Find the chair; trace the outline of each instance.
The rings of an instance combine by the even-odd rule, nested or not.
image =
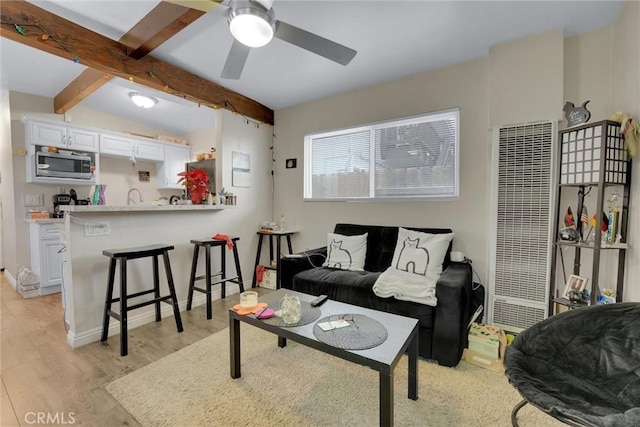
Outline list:
[[[508,379],[524,398],[512,411],[512,425],[517,426],[517,412],[524,406],[529,403],[564,423],[574,426],[640,426],[640,303],[619,303],[579,308],[553,316],[538,323],[517,336],[506,352],[504,363]]]
[[[237,245],[239,238],[234,236],[228,239],[234,243],[232,249],[236,272],[236,276],[231,277],[227,277],[226,270],[226,247],[228,243],[226,240],[210,238],[202,239],[194,239],[190,241],[194,246],[192,260],[192,266],[190,275],[187,306],[187,311],[192,309],[194,290],[206,294],[206,317],[208,320],[212,319],[212,304],[211,300],[212,292],[212,286],[221,284],[221,299],[226,298],[226,282],[235,283],[239,285],[240,292],[244,292],[244,288]],[[221,268],[219,272],[211,272],[211,248],[220,247],[220,262]],[[199,249],[202,247],[205,251],[205,274],[201,276],[196,275],[199,256]],[[205,280],[205,288],[200,288],[195,286],[195,282],[200,280]],[[218,276],[221,278],[217,281],[212,283],[212,279]]]
[[[128,312],[151,304],[155,305],[156,322],[161,321],[161,315],[160,302],[169,303],[173,308],[176,325],[178,332],[183,332],[183,328],[171,269],[168,251],[174,249],[173,245],[153,244],[144,247],[126,248],[104,250],[102,254],[110,258],[108,281],[105,301],[101,341],[105,342],[108,338],[109,323],[111,316],[120,321],[120,344],[121,356],[126,356],[128,352]],[[153,273],[153,289],[146,290],[132,294],[127,293],[127,261],[145,257],[152,257]],[[159,285],[159,256],[162,256],[170,295],[161,296]],[[118,259],[120,263],[120,297],[113,298],[116,266]],[[154,299],[131,305],[128,304],[128,299],[154,293]],[[113,311],[111,307],[113,302],[120,302],[120,312]]]

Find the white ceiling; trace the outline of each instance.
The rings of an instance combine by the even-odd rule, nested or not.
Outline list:
[[[152,52],[151,55],[251,98],[275,110],[487,55],[489,47],[498,43],[552,29],[563,28],[566,37],[611,24],[622,10],[624,1],[351,1],[275,0],[274,8],[277,18],[357,50],[359,54],[345,67],[277,39],[262,48],[252,49],[240,80],[221,80],[220,75],[232,41],[225,18],[220,15],[222,8],[215,8]],[[149,90],[122,79],[114,79],[83,101],[83,105],[140,121],[180,135],[208,127],[214,122],[212,111],[160,92]],[[83,66],[0,37],[0,85],[3,89],[53,97],[84,70]],[[159,3],[153,0],[120,1],[112,0],[59,1],[30,1],[38,6],[113,39],[118,39]],[[131,89],[156,96],[160,101],[153,109],[145,110],[133,106],[127,98]]]

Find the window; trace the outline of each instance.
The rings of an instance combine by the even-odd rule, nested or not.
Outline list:
[[[457,199],[458,193],[459,108],[352,128],[307,135],[305,137],[304,200],[356,200],[379,199]]]

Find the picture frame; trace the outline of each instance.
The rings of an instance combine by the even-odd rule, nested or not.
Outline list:
[[[586,287],[587,282],[589,278],[587,278],[572,274],[568,277],[566,282],[564,291],[562,296],[567,299],[571,299],[571,293],[579,293],[583,291]]]

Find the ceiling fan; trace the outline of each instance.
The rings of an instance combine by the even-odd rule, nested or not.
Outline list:
[[[342,65],[347,65],[356,55],[357,51],[295,26],[276,19],[272,5],[274,0],[226,0],[221,3],[210,1],[169,1],[205,11],[213,9],[227,18],[234,40],[226,60],[221,77],[228,79],[239,79],[251,49],[263,46],[270,42],[274,37],[292,44],[326,58]]]

